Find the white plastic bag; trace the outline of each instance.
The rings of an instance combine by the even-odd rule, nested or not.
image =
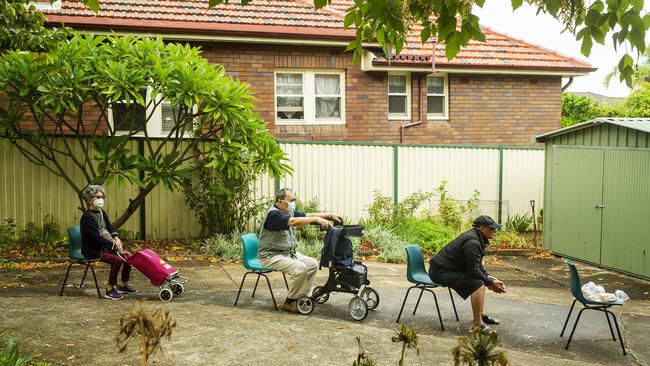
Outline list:
[[[629,297],[624,291],[620,290],[616,290],[614,294],[616,298],[616,300],[624,302],[630,299],[629,298]]]
[[[601,302],[611,302],[616,300],[617,299],[614,293],[599,293],[588,298],[589,300]]]
[[[602,302],[625,301],[629,299],[629,297],[624,291],[618,290],[614,293],[607,293],[603,286],[599,286],[592,282],[588,282],[588,283],[582,286],[581,290],[586,299],[594,301]]]
[[[605,293],[605,290],[603,286],[599,286],[594,283],[590,281],[581,287],[584,296],[588,299],[590,299],[596,295]]]

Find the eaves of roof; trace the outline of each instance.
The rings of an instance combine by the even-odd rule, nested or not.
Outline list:
[[[172,21],[152,20],[144,21],[137,19],[79,16],[48,14],[46,24],[50,26],[66,25],[77,29],[96,30],[104,30],[108,28],[115,31],[151,32],[175,34],[181,33],[201,35],[212,34],[253,37],[328,40],[350,41],[355,39],[355,31],[351,30],[326,28],[264,25],[195,22],[183,21]]]

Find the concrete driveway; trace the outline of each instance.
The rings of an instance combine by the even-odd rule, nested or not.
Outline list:
[[[241,264],[198,261],[173,262],[183,275],[191,278],[184,294],[168,303],[157,300],[157,292],[140,273],[134,272],[133,284],[142,292],[121,301],[98,299],[94,288],[67,288],[63,297],[57,297],[66,267],[58,267],[27,271],[1,270],[0,326],[9,335],[20,339],[22,348],[42,354],[39,359],[66,365],[138,365],[137,344],[132,344],[125,354],[118,354],[115,341],[118,317],[129,311],[138,299],[146,299],[149,306],[164,306],[179,323],[170,341],[163,341],[164,353],[155,356],[153,363],[163,365],[283,365],[292,364],[351,365],[357,354],[356,336],[360,336],[365,349],[382,365],[396,365],[402,347],[389,341],[398,326],[395,321],[408,285],[405,277],[406,265],[366,262],[372,287],[380,293],[380,305],[362,322],[353,321],[346,310],[350,294],[332,294],[328,303],[318,306],[310,316],[295,315],[274,311],[266,284],[261,282],[255,298],[251,298],[254,281],[249,275],[237,308],[233,306],[239,284],[244,272]],[[621,309],[615,309],[629,355],[623,356],[619,343],[612,341],[605,317],[601,312],[584,312],[569,351],[563,349],[567,338],[558,337],[573,297],[566,287],[568,273],[560,259],[532,260],[521,257],[502,257],[488,261],[487,270],[508,284],[508,293],[501,295],[490,294],[486,311],[503,322],[495,328],[513,365],[650,365],[650,294],[649,282],[577,264],[585,281],[592,280],[612,290],[623,289],[632,297]],[[432,296],[425,293],[415,316],[411,313],[418,296],[413,291],[402,316],[403,322],[416,330],[419,336],[420,355],[410,351],[406,359],[409,365],[453,365],[450,349],[456,344],[456,337],[467,335],[471,320],[470,304],[454,294],[460,320],[456,322],[447,289],[436,289],[445,329],[441,330]],[[282,301],[287,294],[280,274],[270,274],[276,300]],[[106,280],[108,267],[100,265],[97,271],[100,281]],[[79,266],[72,273],[72,281],[78,284],[82,271]],[[318,284],[326,282],[327,270],[319,271]]]

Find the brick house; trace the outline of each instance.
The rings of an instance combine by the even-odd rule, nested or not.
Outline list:
[[[560,127],[562,78],[584,75],[595,70],[588,64],[484,27],[486,43],[473,42],[449,62],[444,55],[444,44],[420,44],[418,34],[411,35],[401,55],[387,60],[375,44],[367,43],[361,65],[353,65],[351,53],[344,51],[349,41],[354,39],[354,30],[343,30],[343,19],[348,0],[334,0],[331,6],[315,12],[312,0],[254,0],[244,8],[232,2],[209,10],[207,0],[170,1],[162,0],[100,0],[101,10],[97,16],[78,1],[60,0],[53,3],[41,3],[50,25],[64,24],[79,30],[101,33],[128,33],[162,37],[168,41],[187,42],[202,48],[203,54],[210,62],[222,64],[230,75],[250,84],[257,97],[257,110],[275,135],[282,139],[421,143],[438,144],[533,145],[532,136]],[[159,124],[152,124],[152,134],[164,133],[166,117],[171,113],[170,105],[162,105]]]

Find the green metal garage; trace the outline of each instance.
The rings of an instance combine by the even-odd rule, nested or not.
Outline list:
[[[650,278],[650,119],[610,118],[600,118],[537,136],[535,141],[545,143],[545,186],[543,234],[544,246],[556,254],[589,262],[635,275]]]

